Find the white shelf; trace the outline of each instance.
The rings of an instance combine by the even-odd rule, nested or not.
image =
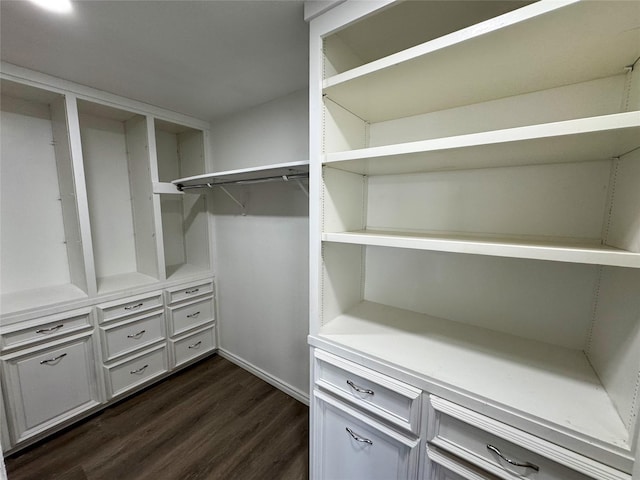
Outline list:
[[[173,265],[167,265],[166,269],[167,273],[167,280],[172,280],[198,275],[209,272],[207,268],[201,266],[185,263],[187,264]]]
[[[323,84],[325,96],[365,120],[372,123],[496,99],[620,74],[640,56],[640,44],[637,40],[637,29],[640,22],[640,8],[637,2],[617,2],[614,9],[609,2],[542,1],[425,43],[326,79]]]
[[[138,272],[132,272],[126,273],[102,277],[97,278],[98,295],[112,292],[125,290],[136,287],[157,283],[158,279],[152,277]]]
[[[199,175],[173,180],[171,183],[178,186],[184,187],[207,184],[217,184],[236,183],[240,184],[244,182],[249,183],[272,177],[281,177],[289,175],[309,173],[309,161],[300,161],[298,162],[293,162],[277,164],[261,167],[240,169],[227,171],[216,172]]]
[[[2,294],[0,298],[0,312],[4,315],[24,310],[63,303],[87,298],[87,294],[79,288],[71,284],[53,286]]]
[[[623,113],[486,132],[333,153],[325,155],[325,165],[365,175],[379,175],[493,167],[603,160],[618,157],[640,146],[640,112]]]
[[[609,397],[583,352],[560,347],[370,302],[364,301],[322,327],[318,337],[378,360],[388,362],[424,379],[467,392],[475,398],[483,399],[552,426],[558,426],[564,431],[577,432],[599,443],[628,450],[628,433]]]
[[[614,266],[636,268],[640,268],[640,254],[626,251],[607,246],[573,243],[563,239],[558,240],[550,239],[541,240],[528,238],[502,238],[487,235],[437,234],[422,234],[410,232],[398,232],[367,230],[330,233],[322,233],[322,241],[341,243],[425,250],[516,258]]]

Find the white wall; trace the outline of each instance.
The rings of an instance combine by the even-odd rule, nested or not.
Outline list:
[[[245,186],[232,186],[227,189],[246,205],[246,216],[241,215],[241,209],[219,190],[212,192],[210,204],[214,218],[215,265],[217,284],[220,348],[222,354],[269,379],[273,383],[299,398],[308,398],[308,379],[309,365],[306,339],[308,328],[308,198],[294,182],[278,182]],[[211,149],[215,170],[219,171],[304,160],[308,159],[308,97],[306,89],[213,123],[211,134]]]

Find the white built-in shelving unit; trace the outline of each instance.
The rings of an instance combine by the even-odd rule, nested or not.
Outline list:
[[[3,63],[2,94],[2,266],[0,309],[4,319],[55,306],[89,304],[92,299],[155,288],[164,283],[201,278],[211,275],[208,208],[203,195],[183,195],[169,182],[179,176],[201,174],[207,170],[207,131],[205,123],[132,101],[35,73]]]
[[[634,2],[546,1],[536,2],[464,2],[409,2],[394,4],[385,1],[366,7],[355,2],[337,6],[312,25],[311,51],[323,52],[312,60],[311,117],[312,314],[310,344],[367,364],[396,368],[425,390],[491,406],[493,416],[625,472],[630,472],[637,443],[640,375],[640,177],[640,3]]]

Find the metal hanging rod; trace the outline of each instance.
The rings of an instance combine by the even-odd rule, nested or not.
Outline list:
[[[182,185],[180,184],[176,185],[179,191],[189,190],[190,189],[222,187],[228,185],[246,185],[278,181],[301,180],[299,179],[308,178],[309,174],[305,172],[306,173],[298,173],[256,178],[257,179],[237,180],[232,180],[198,184],[192,185]]]

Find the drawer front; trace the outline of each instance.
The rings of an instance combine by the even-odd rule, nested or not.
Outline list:
[[[421,390],[394,379],[318,349],[315,349],[315,381],[316,385],[337,395],[343,399],[381,417],[395,425],[417,434],[419,427],[419,418],[421,403]]]
[[[427,439],[430,444],[499,478],[507,480],[523,478],[534,480],[586,480],[591,478],[534,451],[535,447],[549,455],[555,455],[558,459],[565,458],[574,465],[580,465],[577,454],[567,451],[561,447],[550,444],[540,439],[534,439],[531,435],[436,397],[430,397],[431,404]],[[604,466],[596,478],[601,480],[619,478],[620,471],[615,474],[608,467]],[[593,472],[593,461],[584,464]]]
[[[15,443],[22,441],[98,405],[100,400],[94,356],[93,342],[90,334],[76,336],[68,342],[59,342],[54,346],[42,349],[34,349],[28,353],[5,358],[3,362],[7,379],[7,389],[8,411],[12,417]]]
[[[168,363],[166,345],[157,348],[144,353],[135,357],[106,368],[106,373],[109,393],[110,398],[120,395],[157,377],[168,371]]]
[[[97,306],[98,315],[100,323],[125,318],[155,309],[163,307],[162,292],[153,292],[148,294],[128,298],[102,304]]]
[[[312,458],[315,477],[319,479],[383,480],[415,478],[417,473],[418,453],[418,440],[406,437],[351,408],[328,395],[318,391],[314,391],[314,442],[316,451]]]
[[[170,288],[166,290],[167,294],[167,300],[168,304],[172,304],[204,295],[211,295],[213,292],[213,285],[212,281],[208,280],[177,287]]]
[[[181,334],[210,322],[214,321],[213,304],[213,299],[210,297],[198,301],[178,306],[168,308],[169,316],[169,335],[173,336]]]
[[[215,333],[215,326],[210,326],[203,330],[197,332],[179,340],[171,342],[173,349],[174,366],[179,366],[216,348]]]
[[[133,319],[129,321],[112,324],[106,327],[101,327],[100,332],[103,350],[103,361],[110,361],[165,339],[164,316],[163,311],[140,318]]]
[[[5,351],[17,349],[43,342],[49,341],[73,334],[92,327],[90,308],[65,313],[61,315],[55,315],[42,318],[34,322],[30,322],[12,330],[3,331],[2,336],[2,350]]]
[[[423,474],[423,480],[499,480],[499,478],[477,468],[467,463],[432,446],[426,446],[428,460],[426,468]]]

